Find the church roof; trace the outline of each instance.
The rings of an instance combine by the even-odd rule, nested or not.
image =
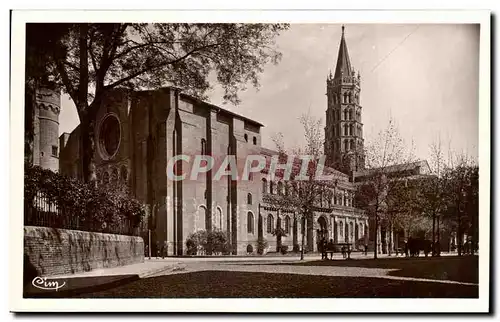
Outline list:
[[[352,70],[349,56],[344,34],[344,26],[342,26],[342,34],[339,49],[336,67],[335,71],[334,78],[338,78],[339,77],[343,74],[345,76],[350,76]]]
[[[361,170],[354,173],[355,177],[368,176],[377,172],[383,172],[387,174],[395,174],[407,172],[412,171],[416,171],[420,175],[425,175],[430,173],[430,168],[428,162],[425,160],[417,160],[419,161],[397,164],[388,166],[384,168],[374,168]]]
[[[180,96],[196,102],[200,104],[203,104],[215,110],[220,113],[221,112],[236,118],[238,118],[252,124],[262,127],[264,126],[263,124],[257,121],[244,116],[240,114],[235,113],[231,111],[220,107],[209,102],[204,101],[192,95],[186,94],[188,93],[183,93],[181,92]]]

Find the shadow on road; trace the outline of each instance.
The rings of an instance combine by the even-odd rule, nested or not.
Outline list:
[[[390,272],[389,275],[403,277],[421,278],[443,280],[448,280],[471,283],[479,283],[478,268],[478,256],[463,256],[461,257],[456,256],[452,257],[429,257],[405,258],[365,259],[337,260],[321,260],[313,261],[288,263],[284,262],[265,265],[282,265],[305,266],[324,266],[347,267],[377,268],[386,269],[397,269],[397,271]]]
[[[340,297],[369,298],[374,297],[399,298],[478,298],[478,286],[397,280],[369,277],[309,276],[294,274],[223,271],[202,271],[182,274],[161,276],[142,279],[109,290],[78,295],[79,298],[244,298],[275,298],[336,298]]]

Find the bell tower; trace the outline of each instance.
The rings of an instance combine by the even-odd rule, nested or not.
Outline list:
[[[325,144],[324,149],[328,165],[338,170],[348,174],[364,168],[364,141],[363,136],[362,109],[359,103],[361,77],[359,73],[355,73],[354,69],[351,65],[345,38],[345,27],[342,25],[342,34],[338,54],[336,67],[334,75],[330,72],[327,78],[327,102],[325,136]]]

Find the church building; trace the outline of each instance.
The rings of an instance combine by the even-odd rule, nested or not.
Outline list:
[[[232,254],[246,254],[248,245],[256,250],[259,237],[267,240],[271,252],[276,248],[276,238],[272,233],[277,226],[282,227],[287,235],[280,241],[291,249],[300,243],[302,230],[306,232],[307,250],[317,251],[317,242],[321,237],[339,243],[348,242],[359,248],[369,243],[370,222],[363,210],[355,208],[353,202],[356,189],[354,175],[364,169],[362,108],[360,104],[361,78],[351,65],[343,26],[335,73],[328,76],[326,82],[327,100],[324,150],[329,171],[336,173],[336,181],[329,186],[330,192],[319,203],[312,219],[303,230],[298,219],[300,214],[290,213],[266,203],[266,196],[282,193],[281,187],[287,182],[270,182],[266,172],[257,173],[248,180],[232,180],[229,176],[214,181],[215,171],[211,170],[197,177],[178,181],[169,180],[166,169],[169,161],[177,155],[211,155],[218,163],[229,155],[236,159],[238,167],[242,167],[248,155],[260,155],[268,159],[279,153],[261,146],[261,123],[200,100],[172,86],[151,91],[131,91],[119,88],[105,98],[98,113],[95,135],[98,184],[120,183],[127,186],[133,196],[144,203],[148,210],[147,227],[151,232],[152,243],[167,241],[169,256],[186,255],[186,239],[192,233],[200,229],[224,231],[229,238]],[[59,139],[59,172],[73,177],[82,178],[80,142],[80,131],[78,126],[72,133],[63,133]],[[177,170],[182,171],[182,161]]]

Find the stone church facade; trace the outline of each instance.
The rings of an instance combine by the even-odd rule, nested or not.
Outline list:
[[[284,182],[269,182],[266,172],[257,173],[249,180],[230,180],[229,176],[214,181],[214,170],[194,178],[178,181],[169,180],[166,169],[169,161],[177,155],[211,155],[219,164],[228,154],[235,157],[239,169],[249,155],[261,155],[267,159],[278,153],[260,146],[262,124],[186,94],[176,88],[169,87],[151,91],[128,91],[120,88],[104,99],[98,114],[95,133],[97,178],[99,184],[119,183],[127,186],[133,196],[144,203],[148,210],[147,227],[151,230],[151,243],[167,241],[169,256],[186,255],[186,238],[192,233],[201,229],[225,231],[229,238],[232,254],[246,254],[248,244],[256,250],[258,237],[266,239],[272,252],[278,242],[271,232],[279,225],[288,235],[282,238],[282,244],[291,247],[300,243],[302,230],[306,232],[306,248],[316,252],[318,239],[323,237],[338,243],[348,242],[360,247],[372,240],[368,216],[360,209],[354,208],[355,174],[364,169],[362,108],[359,103],[361,88],[361,75],[355,73],[351,65],[343,28],[335,72],[326,79],[327,99],[325,137],[324,148],[329,171],[336,173],[335,183],[330,185],[328,197],[321,199],[312,219],[303,230],[299,219],[300,214],[288,213],[265,202],[267,196],[280,193],[280,187]],[[59,172],[82,179],[80,156],[80,131],[78,126],[72,133],[64,133],[59,138]],[[189,165],[181,162],[176,171],[188,171]],[[146,243],[150,236],[144,236]]]

